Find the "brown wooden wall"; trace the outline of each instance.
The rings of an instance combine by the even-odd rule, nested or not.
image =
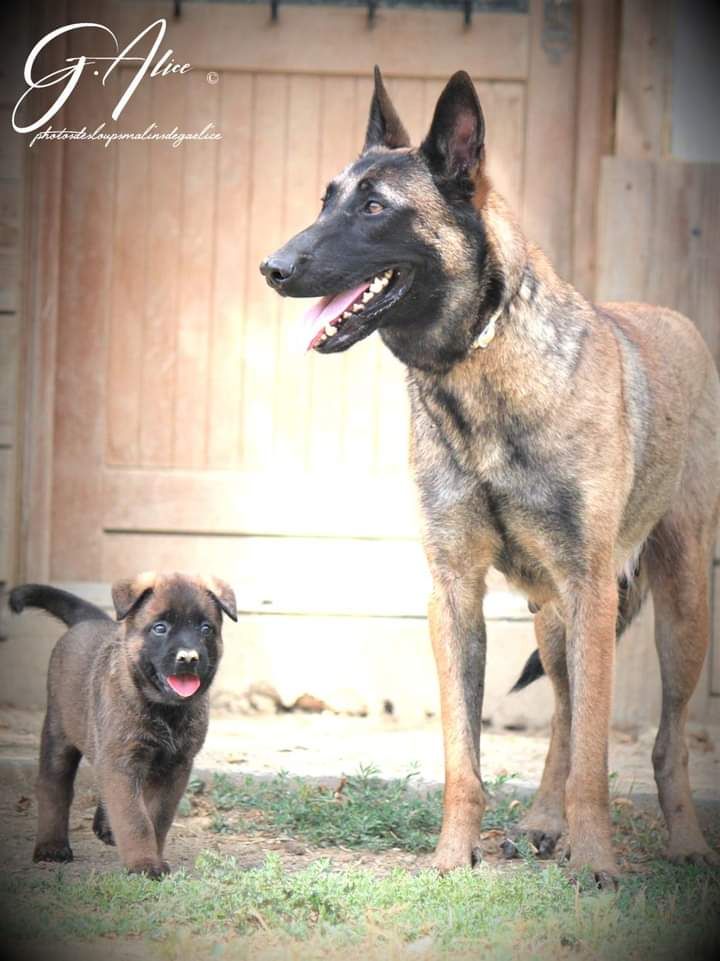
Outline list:
[[[299,357],[286,344],[298,306],[270,295],[256,268],[262,257],[315,216],[325,179],[355,155],[362,142],[373,63],[381,63],[397,105],[415,139],[421,136],[442,83],[461,66],[475,78],[486,114],[488,155],[492,177],[563,274],[590,296],[658,299],[691,313],[716,353],[719,348],[717,261],[718,165],[681,165],[669,158],[671,14],[666,0],[622,0],[577,2],[572,42],[565,51],[548,49],[542,0],[531,0],[529,14],[477,14],[469,32],[456,12],[381,9],[374,30],[367,30],[363,9],[285,7],[279,25],[270,25],[266,5],[186,4],[165,41],[194,70],[185,77],[144,81],[121,119],[121,129],[137,129],[154,119],[164,128],[199,129],[212,120],[224,135],[220,142],[199,144],[41,145],[23,153],[19,137],[0,138],[0,578],[14,576],[102,583],[140,568],[212,569],[236,582],[244,612],[278,615],[270,634],[287,641],[299,615],[416,618],[417,637],[423,639],[427,574],[417,542],[414,494],[407,470],[407,410],[401,369],[375,338],[336,358]],[[19,28],[35,39],[59,23],[94,19],[128,39],[158,16],[169,16],[169,3],[110,0],[42,0]],[[624,642],[617,704],[626,718],[653,716],[656,685],[645,694],[648,658],[653,664],[651,611],[637,628],[638,643]],[[127,73],[103,88],[87,76],[54,124],[75,127],[106,120]],[[695,704],[696,716],[710,716],[717,706],[707,678]],[[30,183],[21,282],[23,182]],[[54,52],[58,61],[81,50],[76,36]],[[15,98],[0,85],[0,121]],[[24,430],[18,431],[17,383],[21,382]],[[12,45],[21,61],[29,43]]]

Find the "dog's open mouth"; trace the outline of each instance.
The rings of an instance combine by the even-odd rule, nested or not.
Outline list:
[[[185,674],[183,675],[171,675],[166,677],[167,683],[174,693],[183,698],[188,698],[197,692],[201,685],[201,679],[195,675]]]
[[[347,348],[376,329],[383,314],[405,294],[410,284],[410,274],[400,268],[389,268],[345,292],[325,295],[307,310],[301,319],[303,349],[330,352]]]

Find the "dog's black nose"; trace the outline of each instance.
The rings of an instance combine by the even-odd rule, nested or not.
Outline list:
[[[276,255],[273,255],[261,263],[260,270],[267,281],[274,289],[281,290],[285,284],[289,281],[295,270],[296,263],[292,259],[280,257]]]
[[[193,649],[179,649],[176,655],[176,663],[179,665],[194,665],[199,659],[199,652]]]

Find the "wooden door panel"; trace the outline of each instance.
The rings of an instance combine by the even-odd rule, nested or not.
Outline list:
[[[155,121],[161,129],[199,130],[212,121],[223,139],[173,148],[169,144],[67,145],[62,219],[63,243],[53,507],[52,573],[56,578],[97,580],[98,564],[109,575],[123,565],[155,567],[153,543],[170,533],[203,539],[202,557],[224,559],[239,535],[347,538],[416,538],[415,494],[407,470],[408,413],[403,368],[374,336],[343,355],[326,358],[293,353],[287,339],[305,304],[273,296],[257,270],[260,259],[316,216],[325,182],[359,152],[364,137],[374,61],[382,64],[391,94],[416,144],[426,134],[438,94],[450,73],[462,66],[474,76],[486,116],[489,170],[497,186],[515,209],[528,215],[527,128],[543,139],[542,117],[529,126],[528,73],[539,68],[536,36],[530,61],[530,16],[482,15],[473,31],[463,31],[460,17],[435,11],[382,10],[375,30],[367,31],[362,10],[284,8],[280,27],[272,27],[261,5],[189,5],[168,26],[167,44],[194,67],[187,76],[142,82],[123,115],[120,130],[138,130]],[[130,38],[167,10],[165,4],[87,1],[76,17],[111,24],[119,36]],[[107,116],[127,78],[126,71],[105,91],[92,84],[69,101],[67,126]],[[572,127],[567,92],[555,75],[549,88],[553,152]],[[552,241],[565,230],[566,209],[554,213]],[[567,64],[560,73],[572,86]],[[301,568],[297,578],[315,576]]]

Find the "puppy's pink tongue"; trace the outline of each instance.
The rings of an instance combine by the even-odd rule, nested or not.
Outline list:
[[[192,696],[198,690],[201,685],[201,681],[198,677],[191,675],[174,675],[167,678],[168,683],[175,693],[182,697],[186,698]]]

